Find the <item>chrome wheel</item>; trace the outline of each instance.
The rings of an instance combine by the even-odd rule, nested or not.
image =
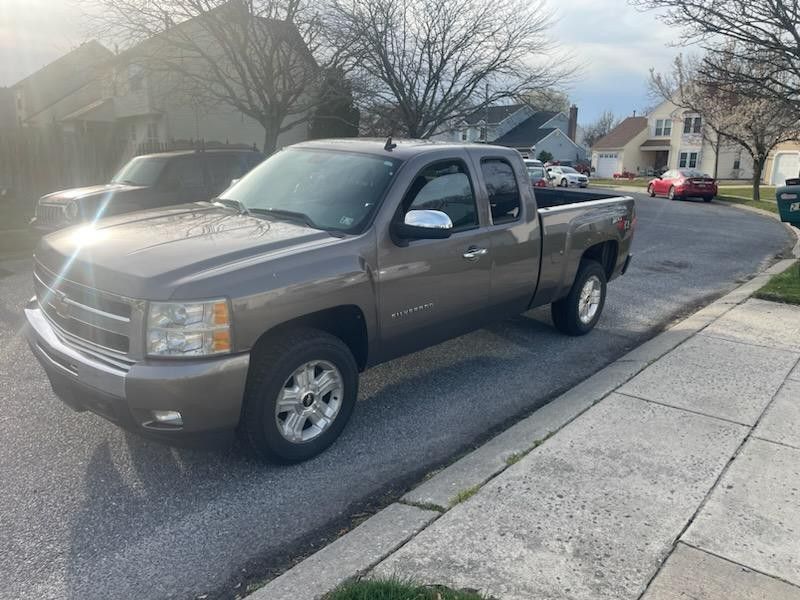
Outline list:
[[[593,275],[586,282],[581,290],[578,305],[578,312],[580,321],[584,324],[589,324],[595,317],[598,311],[601,301],[602,295],[602,284],[599,278]]]
[[[275,418],[278,429],[284,439],[294,444],[311,441],[316,438],[328,429],[337,417],[344,397],[344,387],[343,378],[336,366],[329,362],[320,360],[308,362],[296,369],[286,381],[279,394],[275,407]]]

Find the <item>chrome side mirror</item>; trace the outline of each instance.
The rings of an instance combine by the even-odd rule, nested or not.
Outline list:
[[[444,239],[450,236],[453,228],[453,224],[450,218],[446,213],[436,210],[411,210],[406,213],[403,223],[399,223],[395,226],[398,236],[405,239]]]

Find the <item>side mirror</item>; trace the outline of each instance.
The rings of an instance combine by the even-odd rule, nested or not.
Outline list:
[[[448,215],[443,212],[435,210],[411,210],[406,213],[403,223],[396,223],[395,228],[396,233],[400,238],[407,239],[445,239],[450,237],[453,227],[452,221]]]

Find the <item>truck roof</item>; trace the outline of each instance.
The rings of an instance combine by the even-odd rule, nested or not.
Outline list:
[[[361,153],[404,160],[426,153],[439,152],[446,149],[475,149],[485,152],[489,150],[505,153],[513,153],[517,151],[507,147],[484,144],[448,142],[430,140],[410,139],[392,139],[392,143],[396,145],[392,150],[385,150],[387,138],[342,138],[340,139],[331,139],[313,140],[292,145],[293,148],[310,148],[336,150]]]

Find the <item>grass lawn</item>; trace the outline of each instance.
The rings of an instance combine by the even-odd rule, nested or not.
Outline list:
[[[473,592],[456,591],[438,586],[420,586],[397,580],[362,580],[346,583],[325,596],[325,600],[486,600],[486,597]]]
[[[800,272],[796,264],[781,274],[773,276],[771,280],[754,295],[757,297],[765,300],[800,305]]]
[[[722,186],[719,189],[717,198],[721,200],[753,207],[769,211],[778,214],[778,208],[775,199],[775,192],[776,188],[772,186],[760,186],[760,192],[761,200],[757,201],[752,200],[752,187],[730,187]]]
[[[637,178],[632,180],[620,179],[590,178],[589,182],[590,186],[594,186],[615,187],[619,186],[632,187],[639,187],[646,188],[649,182],[653,178]]]

